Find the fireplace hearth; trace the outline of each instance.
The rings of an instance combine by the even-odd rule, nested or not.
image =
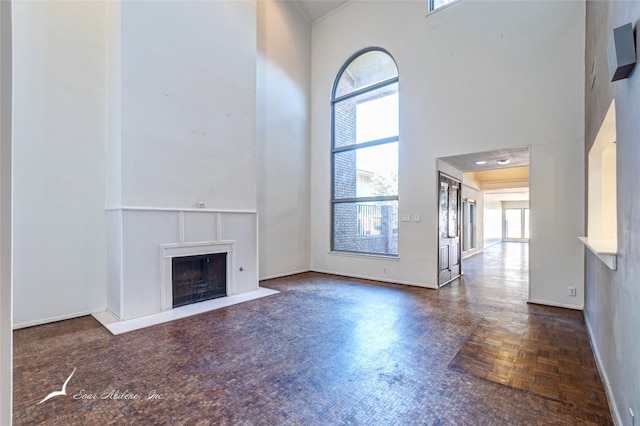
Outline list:
[[[216,253],[214,254],[208,254],[178,257],[172,257],[172,280],[173,308],[226,296],[227,294],[226,282],[227,270],[227,253]]]

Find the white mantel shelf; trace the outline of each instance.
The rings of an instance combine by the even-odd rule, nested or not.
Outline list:
[[[612,270],[617,270],[617,245],[613,241],[589,239],[588,237],[578,237],[580,241],[604,263]]]

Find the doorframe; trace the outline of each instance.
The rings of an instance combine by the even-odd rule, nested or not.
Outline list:
[[[477,220],[478,215],[477,208],[478,204],[477,200],[473,199],[466,198],[462,198],[462,209],[461,211],[462,215],[461,226],[462,250],[462,254],[469,253],[469,252],[478,248],[477,231]],[[474,215],[471,215],[472,206],[474,207],[475,219],[473,222],[469,219],[469,224],[471,225],[471,229],[476,231],[469,234],[476,237],[476,245],[465,250],[465,246],[466,240],[468,236],[466,228],[466,220]],[[465,209],[465,203],[469,211],[469,215],[466,214]],[[470,244],[471,245],[473,241],[471,239]]]
[[[438,169],[436,176],[436,195],[437,227],[436,250],[437,254],[436,259],[438,288],[442,287],[463,276],[464,275],[462,267],[462,240],[461,219],[460,215],[461,211],[462,191],[462,180]],[[457,221],[459,243],[458,246],[458,260],[460,267],[460,274],[453,277],[445,282],[440,283],[440,213],[440,177],[443,176],[456,182],[459,184],[457,210],[458,210]]]

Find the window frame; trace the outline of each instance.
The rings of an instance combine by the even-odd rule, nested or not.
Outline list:
[[[335,165],[336,154],[393,143],[399,143],[399,128],[397,135],[359,143],[354,143],[346,146],[336,147],[336,105],[341,102],[394,84],[398,84],[397,90],[399,95],[399,72],[397,64],[394,58],[386,49],[379,47],[369,47],[358,51],[346,60],[338,72],[332,86],[330,102],[331,106],[331,162],[330,223],[330,252],[337,253],[345,253],[355,255],[365,255],[377,257],[383,257],[398,258],[398,253],[393,254],[339,249],[335,249],[335,211],[336,205],[349,203],[399,201],[399,188],[398,194],[389,196],[377,196],[336,198]],[[348,93],[335,97],[342,77],[350,65],[359,57],[370,52],[380,52],[385,54],[393,61],[396,71],[396,76],[360,88]]]
[[[444,9],[454,4],[458,4],[461,0],[453,0],[449,2],[438,7],[435,7],[435,0],[427,0],[427,16],[428,16],[433,13]]]

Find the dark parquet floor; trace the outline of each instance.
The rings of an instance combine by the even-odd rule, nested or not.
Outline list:
[[[113,337],[90,316],[14,331],[14,421],[16,425],[548,425],[612,424],[604,392],[594,361],[581,312],[527,304],[527,245],[507,242],[465,261],[465,277],[437,291],[312,273],[265,281],[261,285],[282,291],[276,295]],[[60,389],[73,370],[64,394],[38,404],[47,394]]]

